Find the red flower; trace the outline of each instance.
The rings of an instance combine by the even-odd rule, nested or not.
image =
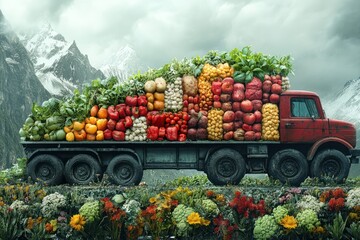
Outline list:
[[[337,198],[331,198],[328,204],[329,210],[332,211],[338,212],[345,206],[344,199],[345,198],[341,198],[335,199]]]
[[[206,192],[206,196],[209,198],[214,196],[215,195],[214,191],[210,190],[209,190]]]

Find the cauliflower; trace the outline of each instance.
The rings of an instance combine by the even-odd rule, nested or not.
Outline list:
[[[213,201],[209,199],[204,199],[206,200],[202,200],[202,208],[204,209],[207,216],[214,216],[218,215],[220,211],[219,210],[217,205]]]
[[[298,222],[298,226],[301,227],[305,228],[306,230],[310,232],[311,231],[316,227],[320,225],[320,222],[315,211],[310,209],[307,209],[297,214],[296,219]]]
[[[189,231],[192,229],[190,225],[187,222],[187,218],[193,211],[194,213],[194,209],[190,207],[188,207],[182,204],[179,204],[174,210],[172,214],[172,216],[176,223],[177,229],[177,235],[186,237],[187,236]]]
[[[259,239],[263,240],[270,239],[275,236],[277,229],[278,231],[279,226],[276,222],[274,217],[270,215],[265,215],[265,216],[258,218],[255,222],[253,233],[255,239]]]
[[[288,209],[282,206],[279,206],[274,209],[273,210],[273,215],[275,219],[276,223],[280,223],[283,218],[287,215],[288,215]]]
[[[66,205],[66,200],[65,196],[57,192],[55,192],[44,197],[41,204],[41,211],[44,217],[49,218],[50,218],[60,210],[58,209],[65,207]]]
[[[98,201],[92,201],[90,202],[86,202],[79,210],[80,215],[84,217],[86,221],[91,222],[99,218],[100,214],[100,202]]]

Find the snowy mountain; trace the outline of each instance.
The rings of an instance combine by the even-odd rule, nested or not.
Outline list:
[[[47,24],[40,27],[39,31],[19,35],[20,39],[29,53],[35,68],[36,74],[45,88],[53,95],[60,96],[67,94],[72,93],[75,88],[80,88],[85,83],[87,83],[96,78],[105,78],[102,72],[92,67],[87,56],[82,54],[76,45],[75,41],[71,43],[67,42],[63,36],[52,29],[51,25]]]
[[[324,99],[323,106],[326,113],[327,117],[347,121],[355,124],[358,132],[357,137],[358,141],[356,142],[360,143],[360,114],[359,116],[360,108],[360,77],[357,79],[351,80],[347,82],[344,86],[345,87],[334,96],[330,98]]]
[[[9,167],[11,163],[15,162],[15,158],[24,156],[22,147],[19,143],[19,136],[18,132],[28,114],[31,113],[32,103],[36,102],[39,104],[50,97],[50,95],[41,84],[35,74],[33,64],[25,48],[3,15],[0,10],[0,99],[0,113],[1,117],[0,132],[0,167],[5,166]]]
[[[131,75],[138,72],[140,70],[142,70],[139,59],[137,56],[135,51],[129,45],[125,45],[127,46],[122,47],[111,55],[105,60],[100,68],[106,77],[114,76],[118,77],[119,80],[126,79]]]

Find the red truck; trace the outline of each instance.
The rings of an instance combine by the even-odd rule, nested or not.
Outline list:
[[[216,185],[238,184],[246,173],[268,173],[270,177],[292,185],[298,185],[308,177],[330,177],[339,183],[347,178],[351,164],[359,162],[358,158],[360,151],[355,149],[356,143],[356,131],[354,125],[350,123],[326,118],[318,95],[312,92],[287,90],[281,94],[279,106],[280,129],[280,141],[197,141],[173,142],[169,141],[127,142],[104,141],[100,142],[28,142],[21,142],[28,156],[28,175],[34,179],[39,179],[50,185],[63,183],[64,179],[71,184],[87,184],[98,179],[105,173],[109,176],[110,180],[116,184],[123,185],[130,185],[137,184],[141,181],[144,169],[195,169],[206,173],[210,181]]]

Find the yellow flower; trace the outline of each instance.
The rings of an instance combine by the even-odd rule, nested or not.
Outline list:
[[[297,221],[293,216],[289,216],[287,215],[281,220],[280,224],[287,229],[295,229],[297,226]]]
[[[225,202],[225,198],[223,194],[217,194],[215,200],[218,202]]]
[[[55,232],[57,229],[57,220],[53,219],[55,220],[51,220],[50,223],[51,224],[53,228],[53,232]]]
[[[157,198],[155,197],[151,197],[149,200],[150,203],[153,204],[157,201]]]
[[[195,212],[192,212],[187,218],[187,222],[191,225],[197,224],[201,224],[201,219],[199,213]]]
[[[325,229],[323,227],[319,226],[318,226],[313,229],[313,233],[316,233],[321,234],[325,233]]]
[[[201,218],[201,225],[208,226],[210,223],[210,221],[203,218]]]
[[[349,218],[352,220],[356,221],[360,220],[360,216],[356,213],[354,212],[350,212],[349,214]]]
[[[78,231],[80,231],[84,229],[84,226],[86,222],[84,217],[83,217],[79,214],[77,214],[72,216],[70,222],[70,226],[74,229]]]

